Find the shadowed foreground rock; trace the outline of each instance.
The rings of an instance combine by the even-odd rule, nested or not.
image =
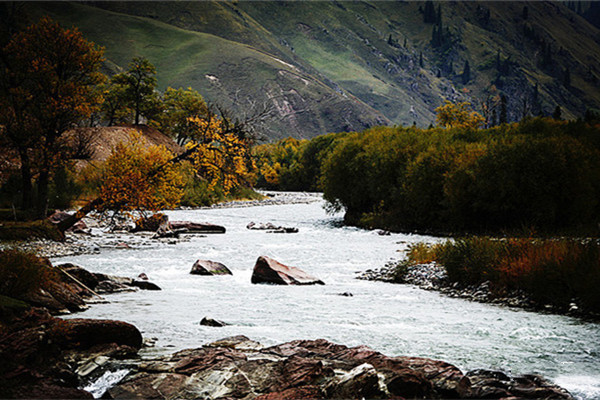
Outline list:
[[[275,260],[265,256],[262,256],[257,259],[253,272],[251,280],[252,284],[264,283],[284,285],[308,285],[319,284],[323,286],[324,282],[310,275],[298,268],[287,266]]]
[[[46,310],[37,308],[29,310],[14,318],[0,321],[5,327],[0,333],[0,398],[43,398],[72,399],[92,398],[91,394],[78,388],[81,384],[80,378],[83,374],[78,370],[86,364],[87,374],[91,373],[88,364],[100,357],[106,358],[110,357],[119,358],[134,356],[142,345],[142,337],[140,331],[134,326],[125,322],[108,320],[74,319],[64,320],[53,317]]]
[[[232,275],[232,272],[223,264],[218,262],[207,260],[202,260],[198,259],[194,264],[191,269],[190,274],[199,275],[209,276],[216,275]]]
[[[365,346],[350,348],[323,340],[299,340],[265,348],[243,336],[238,336],[221,340],[201,348],[185,350],[140,364],[139,370],[108,391],[111,398],[194,398],[215,399],[236,398],[268,400],[280,399],[355,398],[507,398],[539,398],[572,399],[568,392],[536,376],[510,378],[503,374],[478,370],[465,375],[457,368],[442,361],[410,357],[388,357]]]

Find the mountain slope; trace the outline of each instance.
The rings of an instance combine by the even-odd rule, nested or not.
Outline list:
[[[559,2],[432,2],[437,21],[424,22],[429,4],[422,2],[298,2],[236,1],[230,2],[95,2],[86,4],[44,3],[32,6],[32,14],[49,13],[63,23],[78,25],[89,38],[107,47],[107,57],[121,67],[134,55],[144,55],[158,66],[160,86],[193,86],[207,98],[243,113],[251,103],[270,102],[278,112],[268,135],[274,138],[284,136],[309,137],[329,131],[355,130],[381,123],[430,125],[435,119],[435,108],[445,100],[469,100],[477,106],[488,97],[506,96],[509,121],[521,119],[523,115],[551,114],[557,105],[561,106],[563,118],[581,117],[588,108],[600,108],[600,91],[597,67],[600,63],[600,30]],[[437,29],[441,43],[432,43]],[[462,75],[468,61],[470,74]]]
[[[163,90],[167,87],[192,87],[202,93],[209,101],[221,104],[236,111],[238,115],[254,112],[254,108],[260,109],[263,103],[271,104],[275,111],[275,116],[270,122],[268,136],[272,138],[292,136],[301,137],[311,137],[324,132],[343,130],[360,130],[370,126],[389,123],[381,114],[351,95],[338,93],[316,78],[303,72],[293,65],[265,52],[244,44],[231,41],[209,34],[184,30],[158,21],[102,10],[84,5],[69,3],[39,3],[30,12],[35,18],[46,13],[67,26],[75,25],[90,39],[106,48],[106,58],[113,63],[124,68],[134,55],[144,55],[157,67],[159,87]]]

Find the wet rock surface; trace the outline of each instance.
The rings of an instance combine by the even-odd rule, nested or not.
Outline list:
[[[324,283],[320,280],[295,267],[289,267],[269,257],[262,256],[257,259],[254,267],[251,282],[254,284],[265,283],[269,284],[288,285],[309,285],[318,284],[323,285]]]
[[[230,325],[225,322],[207,317],[205,317],[200,321],[200,325],[212,327],[223,327],[228,325]]]
[[[267,223],[260,223],[250,222],[246,227],[247,229],[252,230],[262,230],[268,233],[298,233],[298,228],[293,227],[289,227],[277,226],[269,222]]]
[[[140,363],[136,371],[107,392],[113,398],[194,398],[217,399],[233,398],[256,399],[381,398],[512,398],[516,399],[539,398],[572,399],[568,392],[537,376],[509,377],[503,373],[478,370],[464,374],[457,368],[442,361],[410,357],[388,357],[365,346],[351,348],[322,340],[298,340],[270,347],[263,347],[242,335],[221,340],[199,348],[180,351],[171,355]]]
[[[197,260],[192,267],[190,274],[207,276],[218,275],[232,275],[232,273],[224,264],[217,262],[209,260]]]
[[[0,331],[0,357],[4,360],[0,364],[0,398],[92,398],[92,394],[80,389],[90,377],[108,367],[112,358],[129,358],[135,356],[142,343],[142,336],[138,329],[132,325],[121,321],[80,319],[64,320],[53,317],[45,309],[33,308],[15,317],[1,321],[5,328]]]

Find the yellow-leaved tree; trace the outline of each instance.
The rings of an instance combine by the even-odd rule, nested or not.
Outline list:
[[[447,128],[456,128],[477,129],[483,126],[485,119],[477,112],[473,110],[471,103],[467,102],[453,103],[446,100],[444,105],[436,108],[437,118],[437,123]]]
[[[109,210],[119,210],[130,215],[135,211],[145,217],[150,213],[165,209],[172,209],[178,205],[183,195],[183,178],[178,164],[170,162],[174,156],[163,146],[145,146],[141,134],[137,132],[132,133],[129,142],[121,142],[116,145],[111,154],[100,167],[101,178],[100,195],[104,202],[96,208],[100,211]]]
[[[192,117],[188,119],[194,128],[194,139],[186,144],[186,148],[192,152],[191,159],[197,175],[208,182],[209,190],[213,190],[217,187],[221,188],[225,194],[230,193],[232,189],[247,184],[255,179],[255,164],[250,151],[251,140],[232,127],[227,121],[212,114],[206,118]]]

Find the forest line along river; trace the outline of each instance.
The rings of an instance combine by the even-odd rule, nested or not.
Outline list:
[[[378,235],[377,232],[342,226],[342,214],[329,215],[325,212],[323,199],[314,194],[294,194],[300,203],[241,207],[167,211],[170,219],[212,223],[227,227],[227,234],[188,237],[174,244],[163,242],[131,249],[102,249],[101,253],[54,258],[53,263],[71,262],[94,272],[134,277],[143,272],[164,290],[116,294],[108,296],[109,304],[93,304],[89,310],[71,317],[119,319],[131,323],[140,329],[145,338],[157,338],[155,347],[142,349],[141,354],[145,358],[171,353],[182,348],[194,348],[227,336],[244,335],[265,345],[272,345],[296,339],[324,339],[350,346],[365,344],[389,356],[404,355],[427,357],[447,361],[466,371],[478,368],[500,370],[513,374],[539,373],[569,390],[575,397],[585,399],[600,398],[600,325],[565,316],[542,314],[448,297],[412,286],[360,280],[355,279],[357,273],[381,267],[390,260],[401,259],[408,244],[424,241],[437,242],[444,239],[426,236],[405,234]],[[250,279],[255,260],[263,254],[288,265],[298,267],[324,281],[324,286],[290,286],[252,285]],[[197,258],[223,262],[233,272],[232,276],[198,276],[188,274]],[[275,234],[245,229],[251,221],[299,228],[299,233]],[[218,319],[231,325],[219,328],[199,325],[203,317]]]

